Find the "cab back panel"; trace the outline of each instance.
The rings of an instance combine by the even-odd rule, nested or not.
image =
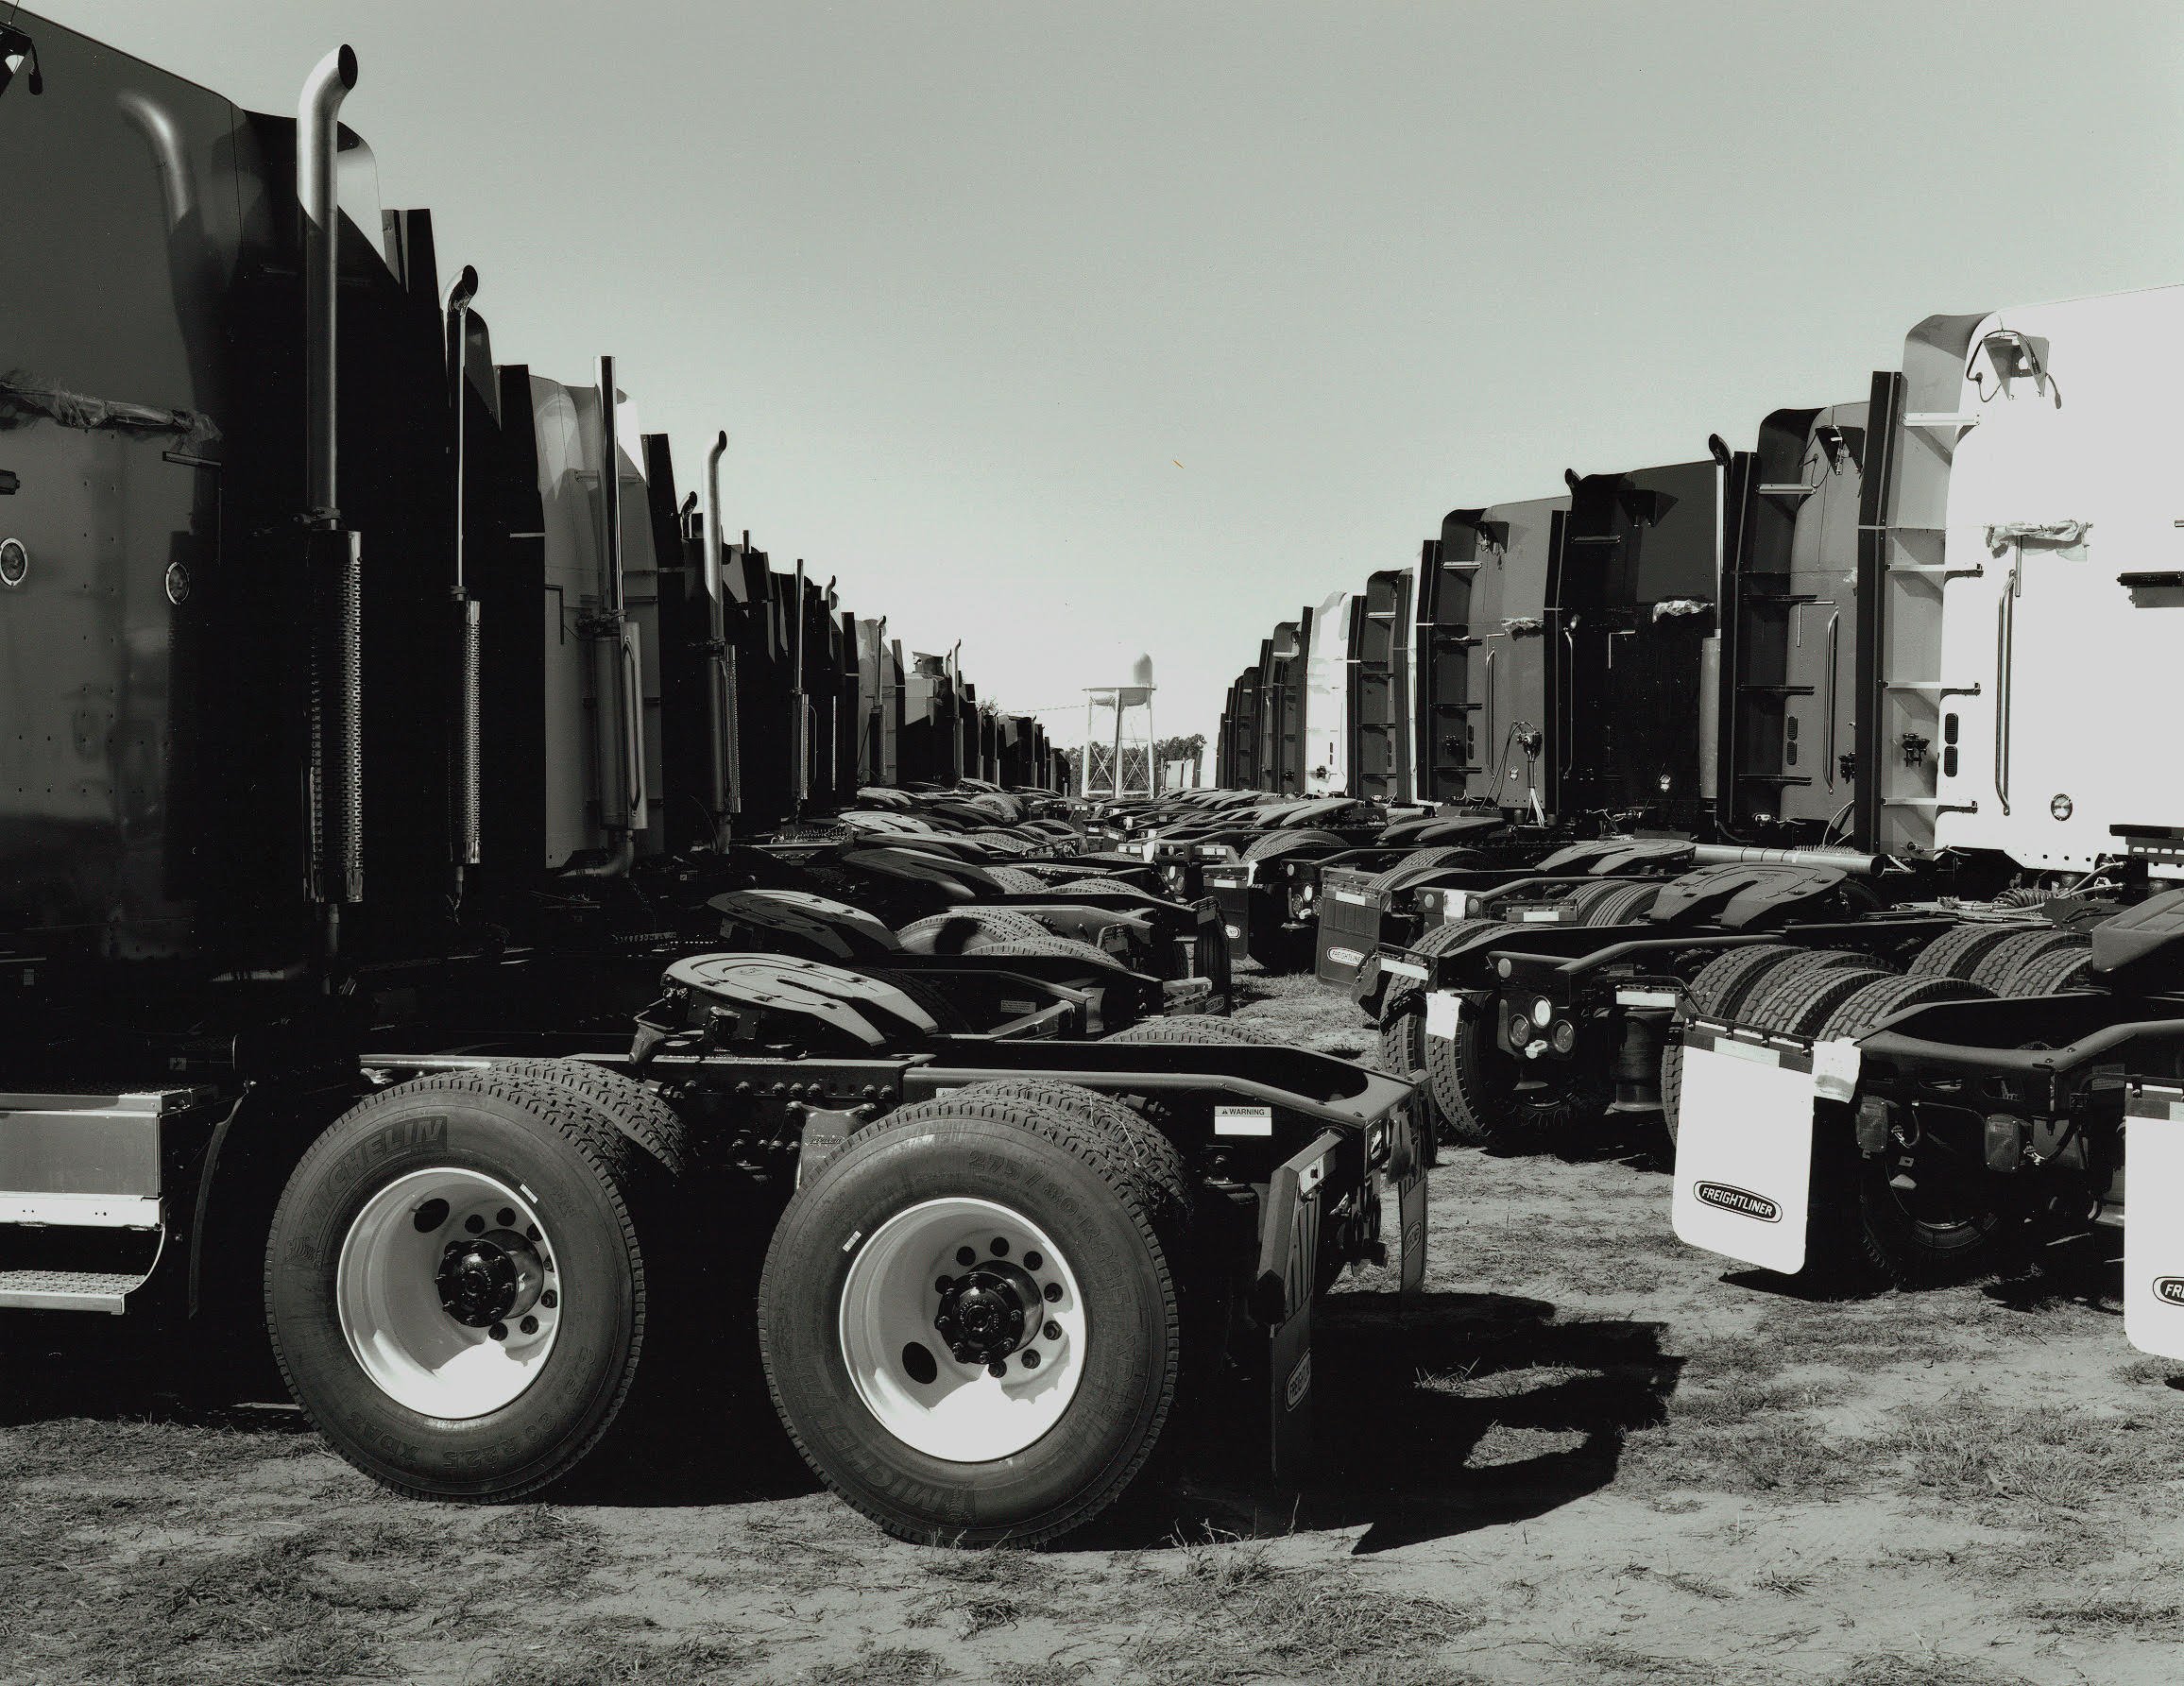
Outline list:
[[[1561,738],[1550,780],[1555,811],[1647,812],[1671,825],[1697,825],[1703,816],[1699,775],[1701,671],[1705,640],[1714,628],[1723,527],[1724,469],[1712,460],[1582,479],[1574,494],[1564,539],[1550,583],[1549,673]]]
[[[1476,767],[1478,699],[1474,695],[1471,622],[1479,569],[1479,536],[1466,519],[1477,512],[1456,511],[1444,519],[1442,536],[1423,546],[1416,635],[1419,680],[1417,743],[1420,800],[1459,803],[1470,796]]]
[[[1732,770],[1731,828],[1781,822],[1817,832],[1849,821],[1856,711],[1857,602],[1855,588],[1868,406],[1855,402],[1817,411],[1777,411],[1764,424],[1746,482],[1732,565],[1734,617],[1725,636],[1732,712],[1728,719],[1728,758]]]
[[[1909,857],[1931,853],[1936,845],[1941,745],[1941,644],[1944,605],[1963,576],[1944,554],[1949,475],[1962,431],[1954,422],[1968,350],[1982,316],[1927,317],[1907,335],[1902,372],[1875,376],[1869,408],[1862,527],[1859,694],[1875,699],[1858,721],[1855,840],[1863,846]]]
[[[1371,574],[1360,607],[1356,674],[1356,763],[1355,793],[1365,798],[1404,804],[1412,800],[1412,722],[1410,642],[1414,620],[1412,571],[1406,570],[1388,570]]]
[[[2184,453],[2184,425],[2169,398],[2184,357],[2184,288],[2164,288],[1996,313],[1974,332],[1956,404],[1974,423],[1962,430],[1948,484],[1946,560],[1953,571],[1942,615],[1937,846],[1998,850],[2029,869],[2083,870],[2124,849],[2131,835],[2184,840],[2184,762],[2173,751],[2167,725],[2184,713],[2184,538],[2174,468]],[[2155,848],[2150,864],[2164,875],[2184,870]]]
[[[1560,498],[1497,505],[1479,513],[1480,553],[1474,591],[1476,628],[1481,652],[1476,679],[1477,770],[1473,778],[1474,794],[1506,810],[1520,811],[1546,802],[1545,759],[1552,754],[1555,722],[1547,701],[1547,584],[1551,563],[1561,543],[1569,500]],[[1544,743],[1539,757],[1526,755],[1522,741],[1536,731]]]
[[[230,876],[235,858],[212,843],[223,822],[248,822],[278,794],[242,776],[228,757],[281,747],[224,702],[218,656],[264,609],[230,573],[221,491],[238,399],[224,339],[241,257],[236,111],[226,99],[43,22],[36,26],[47,88],[35,98],[20,83],[0,108],[0,154],[9,159],[8,239],[1,241],[0,468],[19,476],[20,489],[0,502],[0,535],[26,547],[29,571],[0,598],[0,648],[15,730],[0,736],[0,915],[11,941],[46,953],[150,958],[193,953],[201,898],[239,911],[252,875]],[[293,889],[294,863],[282,848],[244,863]],[[268,655],[255,637],[233,659],[246,669]],[[188,588],[178,605],[166,588],[173,569]],[[273,823],[261,841],[287,840],[287,826]]]
[[[1332,593],[1313,613],[1306,671],[1304,737],[1304,792],[1311,795],[1350,794],[1350,775],[1355,718],[1352,681],[1355,655],[1356,594],[1348,592]]]

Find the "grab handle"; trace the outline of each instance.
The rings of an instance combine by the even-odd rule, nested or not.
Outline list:
[[[1835,779],[1837,727],[1838,667],[1840,615],[1836,613],[1831,615],[1828,633],[1825,735],[1825,777],[1828,787],[1833,790]]]
[[[1576,734],[1574,724],[1577,683],[1576,674],[1576,643],[1571,624],[1566,622],[1559,628],[1565,646],[1566,657],[1564,664],[1567,700],[1562,724],[1558,771],[1566,776],[1571,770]]]
[[[1494,728],[1494,669],[1498,654],[1493,649],[1490,636],[1485,664],[1484,680],[1485,694],[1484,714],[1485,719],[1484,741],[1485,754],[1497,754]],[[1492,769],[1486,794],[1491,797],[1494,794],[1500,769],[1497,762]],[[1482,767],[1486,765],[1482,758],[1474,758]]]
[[[1994,783],[1997,799],[2005,817],[2009,812],[2010,695],[2014,625],[2014,603],[2019,589],[2020,565],[2014,565],[2001,593],[1998,610],[1995,716]]]

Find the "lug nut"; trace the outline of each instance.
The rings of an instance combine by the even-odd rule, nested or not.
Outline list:
[[[1022,1367],[1027,1371],[1036,1369],[1040,1361],[1040,1354],[1034,1349],[1028,1349],[1022,1353],[1021,1359]]]
[[[1063,1296],[1063,1290],[1059,1283],[1048,1283],[1042,1290],[1045,1299],[1049,1303],[1059,1303]]]
[[[1062,1339],[1063,1332],[1061,1327],[1056,1321],[1049,1320],[1044,1325],[1042,1331],[1043,1337],[1050,1341]]]
[[[490,1328],[488,1332],[490,1338],[496,1341],[503,1341],[507,1338],[508,1331],[504,1323],[495,1322]]]
[[[557,1304],[557,1292],[553,1289],[546,1289],[540,1295],[539,1303],[543,1308],[554,1309]]]
[[[537,1317],[533,1315],[525,1315],[520,1320],[519,1326],[521,1332],[526,1335],[533,1335],[538,1332],[539,1325]]]
[[[998,1379],[1005,1378],[1008,1371],[1005,1362],[997,1360],[987,1364],[988,1374]]]

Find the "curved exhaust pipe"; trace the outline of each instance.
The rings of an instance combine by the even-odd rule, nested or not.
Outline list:
[[[454,451],[454,504],[452,594],[457,673],[457,706],[452,747],[450,808],[452,892],[459,907],[468,867],[479,864],[482,855],[482,605],[468,592],[466,571],[467,510],[467,319],[480,282],[474,267],[466,264],[450,287],[445,303],[445,327]]]
[[[728,434],[722,429],[708,452],[707,463],[707,502],[702,576],[708,599],[708,682],[712,741],[708,766],[709,808],[716,847],[725,848],[731,833],[733,816],[741,812],[740,734],[734,650],[726,639],[726,589],[722,571],[724,530],[722,519],[721,465],[728,447]]]
[[[358,80],[357,56],[346,43],[321,60],[306,79],[298,105],[297,183],[304,299],[305,485],[302,520],[307,634],[304,895],[320,908],[322,958],[331,964],[340,953],[340,906],[362,900],[361,536],[342,526],[337,499],[338,112]]]
[[[322,59],[306,78],[298,106],[297,192],[303,217],[306,342],[305,379],[307,419],[306,462],[306,512],[315,524],[329,526],[338,523],[336,490],[336,356],[338,231],[338,112],[358,80],[358,63],[353,49],[345,44]]]

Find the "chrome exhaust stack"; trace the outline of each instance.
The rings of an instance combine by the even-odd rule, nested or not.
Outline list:
[[[466,264],[449,291],[444,311],[454,451],[454,506],[452,591],[457,670],[457,706],[451,748],[451,858],[453,894],[459,906],[467,869],[479,863],[482,857],[482,605],[468,592],[466,571],[467,501],[467,319],[480,281],[474,268]]]
[[[314,525],[338,525],[336,486],[338,202],[339,110],[358,81],[358,63],[352,49],[345,44],[324,58],[306,79],[299,103],[297,140],[297,193],[302,214],[305,298],[306,512]]]
[[[642,737],[642,689],[638,630],[626,615],[622,535],[618,403],[614,358],[603,355],[598,361],[601,422],[601,610],[583,619],[580,631],[591,642],[600,821],[608,842],[604,862],[570,869],[564,876],[575,877],[618,877],[627,874],[635,859],[635,833],[646,824]]]
[[[793,813],[800,819],[808,794],[808,766],[810,733],[809,710],[805,691],[805,560],[799,557],[795,563],[793,592],[793,651],[792,686],[793,750],[792,783]]]
[[[740,738],[734,651],[726,637],[726,589],[721,566],[725,527],[722,523],[721,464],[728,447],[728,435],[722,430],[708,453],[707,465],[707,502],[703,579],[708,601],[709,629],[708,650],[711,755],[708,761],[709,810],[715,847],[725,849],[731,835],[733,817],[741,812]]]
[[[359,78],[355,53],[345,44],[324,58],[308,76],[298,102],[297,186],[304,293],[305,488],[303,522],[308,632],[305,896],[322,909],[324,955],[330,961],[339,952],[340,905],[362,900],[361,536],[342,524],[337,497],[337,354],[339,225],[338,179],[339,110]]]

